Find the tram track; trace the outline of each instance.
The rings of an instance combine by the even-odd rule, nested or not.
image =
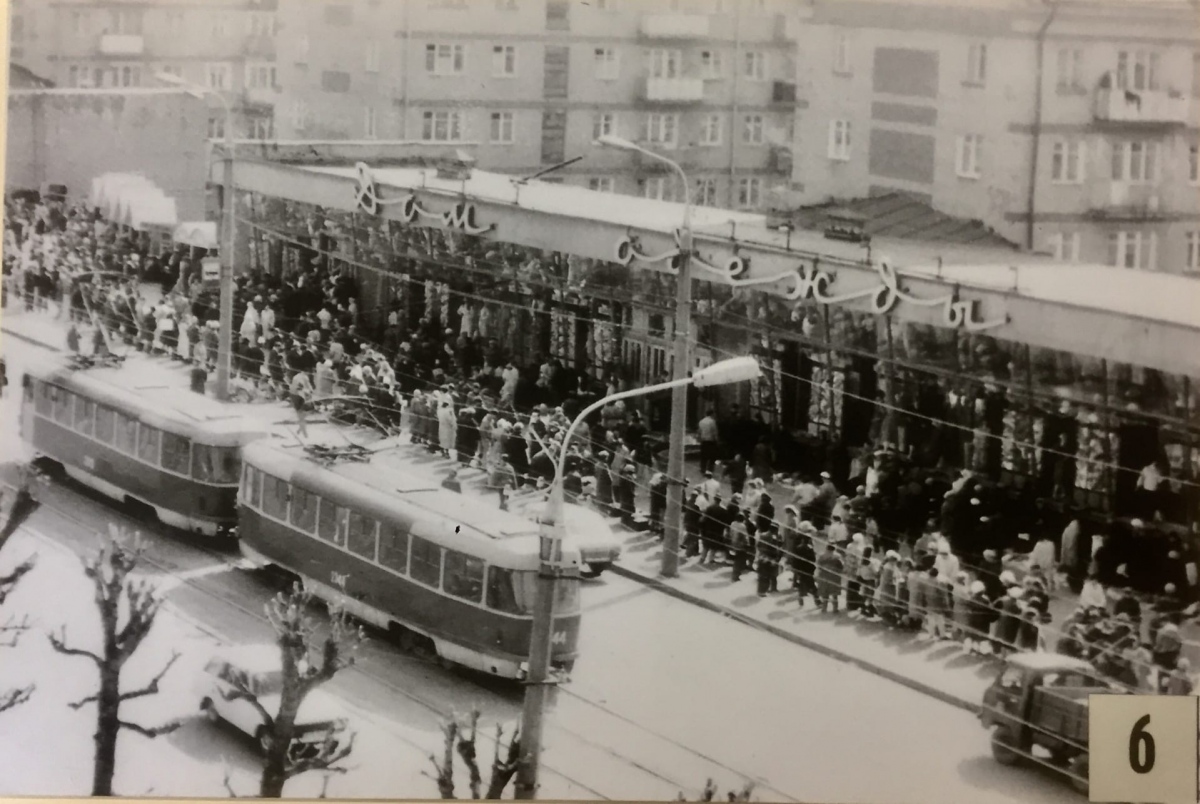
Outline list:
[[[237,570],[236,552],[223,552],[155,521],[149,521],[119,508],[106,499],[99,499],[68,481],[52,483],[55,492],[75,501],[103,507],[109,520],[134,530],[147,531],[159,540],[181,550],[187,550]],[[146,565],[199,593],[259,623],[268,624],[265,612],[245,605],[229,596],[212,581],[212,576],[186,577],[193,570],[162,556],[145,553],[142,558]],[[651,778],[660,785],[671,788],[669,795],[695,787],[699,780],[675,778],[614,747],[591,738],[576,729],[555,723],[551,731]],[[400,696],[442,720],[455,717],[456,713],[439,702],[403,686],[360,662],[345,671]],[[563,687],[560,693],[589,706],[618,722],[631,726],[688,754],[706,764],[745,779],[752,778],[689,747],[610,710],[601,703]],[[436,659],[405,652],[398,653],[384,637],[371,642],[388,648],[380,651],[379,658],[391,657],[435,668],[435,672],[446,673]],[[543,760],[541,767],[552,775],[598,799],[612,800],[595,787]],[[64,506],[47,502],[43,493],[43,506],[84,531],[96,533],[97,527],[67,510]],[[453,673],[452,682],[466,684],[479,691],[502,699],[502,694],[471,678]],[[184,618],[214,639],[227,643],[228,637],[183,613]],[[796,799],[760,780],[755,780],[757,790],[771,793],[780,800],[792,801]],[[427,755],[432,747],[421,744],[392,729],[387,730],[402,742]],[[41,537],[70,548],[70,544],[31,527]],[[497,740],[489,731],[481,730],[480,736],[494,746]],[[254,579],[257,587],[275,588],[260,577]]]

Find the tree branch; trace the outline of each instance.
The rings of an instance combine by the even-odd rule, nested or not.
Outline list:
[[[15,647],[23,633],[30,630],[28,614],[18,623],[14,623],[14,618],[10,617],[3,625],[0,625],[0,634],[12,634],[11,638],[0,642],[0,647]]]
[[[53,632],[48,632],[47,636],[53,649],[57,652],[65,655],[74,656],[80,656],[88,658],[99,667],[103,665],[103,660],[97,655],[89,651],[82,649],[68,647],[65,643],[66,635],[66,629],[64,625],[57,636]]]
[[[89,703],[95,702],[99,699],[97,693],[86,697],[76,702],[70,703],[67,705],[74,710],[77,710]]]
[[[143,688],[132,692],[121,693],[119,697],[120,702],[159,693],[159,683],[172,666],[178,659],[180,655],[177,651],[173,651],[172,656],[160,672]]]
[[[223,785],[230,798],[239,798],[240,796],[236,792],[232,786],[230,772],[227,766],[224,771]]]
[[[149,738],[154,738],[174,731],[184,724],[184,720],[174,720],[159,726],[151,728],[145,727],[135,723],[119,720],[117,725],[121,728],[129,729]]]
[[[352,752],[356,734],[350,731],[348,739],[339,744],[333,731],[327,734],[316,755],[291,762],[285,770],[285,775],[289,779],[307,772],[315,770],[322,770],[331,773],[345,774],[348,769],[343,767],[336,767],[336,764],[348,756]]]
[[[226,701],[242,700],[246,700],[255,708],[259,715],[263,718],[266,728],[273,733],[274,729],[274,717],[259,701],[256,695],[244,687],[244,685],[235,682],[235,690],[232,692],[226,692],[222,691],[222,696]]]
[[[30,685],[26,687],[11,689],[0,693],[0,713],[10,710],[28,701],[31,697],[35,689],[35,685]]]

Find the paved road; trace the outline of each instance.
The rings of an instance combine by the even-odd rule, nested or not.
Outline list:
[[[680,790],[694,794],[709,775],[725,787],[754,778],[763,799],[816,801],[1081,802],[1059,779],[1033,770],[1002,768],[989,759],[987,737],[970,714],[618,577],[607,575],[585,586],[581,658],[549,721],[544,758],[547,796],[628,799],[670,799]],[[519,711],[519,690],[407,657],[380,638],[367,645],[359,665],[336,678],[329,687],[357,710],[364,725],[356,753],[358,770],[331,783],[330,794],[355,797],[432,796],[433,782],[418,775],[440,743],[437,724],[442,714],[480,706],[489,722],[510,721]],[[143,524],[150,570],[168,587],[170,614],[157,630],[158,648],[148,648],[147,665],[173,645],[185,651],[171,701],[178,711],[192,711],[188,685],[211,642],[259,642],[271,636],[260,612],[274,589],[263,575],[233,568],[237,557],[153,524]],[[65,759],[86,764],[88,746],[82,713],[72,713],[78,725],[51,729],[40,724],[62,720],[62,694],[50,692],[59,681],[76,695],[87,688],[87,667],[48,655],[28,664],[47,667],[45,689],[16,726],[0,730],[0,756],[21,757],[27,781],[1,793],[85,793],[86,779],[57,772]],[[123,783],[122,793],[221,795],[221,766],[231,763],[240,791],[247,791],[254,760],[246,746],[207,724],[197,722],[122,761],[145,771]],[[95,543],[95,530],[126,515],[112,506],[66,484],[45,490],[46,508],[34,516],[30,527],[69,553],[80,553]],[[41,586],[31,586],[25,599],[57,598],[73,562],[48,561]],[[14,391],[18,389],[20,365],[38,352],[9,339],[5,344]],[[3,404],[1,455],[14,456],[15,398]],[[73,728],[72,756],[31,750]],[[67,604],[57,603],[37,616],[45,622]],[[86,633],[87,622],[74,618],[71,632]],[[52,705],[45,719],[31,714]],[[298,785],[292,795],[316,792]]]

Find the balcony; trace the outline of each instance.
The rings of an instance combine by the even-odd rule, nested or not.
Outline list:
[[[143,36],[135,34],[102,34],[99,40],[99,54],[107,56],[141,56],[144,52],[144,41]]]
[[[645,99],[652,102],[687,103],[702,101],[704,97],[704,80],[697,78],[648,78],[646,84]]]
[[[707,15],[677,13],[669,14],[648,14],[643,17],[641,23],[641,32],[644,37],[662,39],[700,39],[709,37],[709,19]]]
[[[1163,220],[1169,216],[1168,212],[1161,209],[1158,188],[1153,184],[1133,184],[1113,181],[1099,197],[1092,197],[1087,214],[1090,219],[1101,221],[1150,221]]]
[[[1132,91],[1102,85],[1096,92],[1095,103],[1095,119],[1099,122],[1154,125],[1187,125],[1190,99],[1182,93],[1171,90],[1152,90]]]
[[[790,178],[793,171],[793,153],[790,146],[771,146],[769,153],[767,167],[771,173],[785,176]]]

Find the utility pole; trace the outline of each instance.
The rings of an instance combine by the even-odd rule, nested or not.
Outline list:
[[[685,482],[685,443],[688,391],[689,385],[681,383],[672,389],[672,398],[667,475],[668,479],[667,500],[664,522],[664,541],[660,575],[669,578],[677,577],[679,572],[683,497]],[[687,379],[691,365],[691,325],[692,285],[690,273],[692,234],[689,220],[685,224],[680,239],[680,255],[677,275],[673,379],[677,381]]]
[[[226,105],[226,111],[224,144],[223,207],[226,241],[222,247],[219,274],[219,327],[218,350],[215,384],[215,397],[221,401],[228,401],[231,370],[234,308],[234,264],[236,245],[236,219],[234,179],[234,146],[232,109],[223,97],[219,96]]]

